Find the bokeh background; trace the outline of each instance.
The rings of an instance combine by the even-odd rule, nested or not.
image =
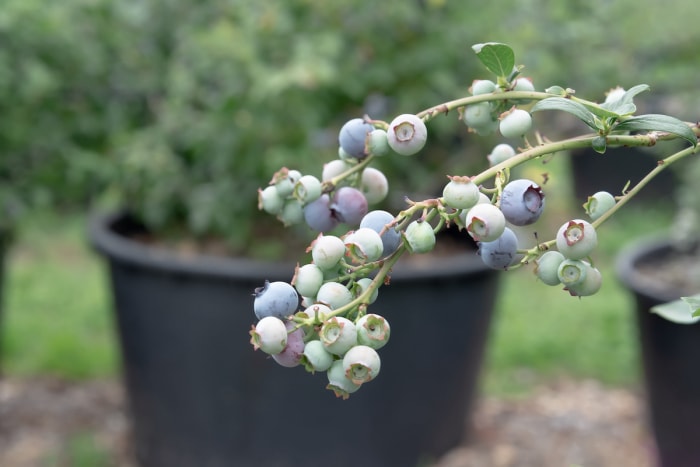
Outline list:
[[[668,112],[682,119],[696,119],[700,31],[693,1],[645,2],[625,0],[603,2],[526,0],[505,2],[432,0],[400,2],[360,2],[217,0],[62,0],[1,0],[0,5],[0,235],[4,246],[0,352],[3,377],[80,382],[118,379],[120,369],[105,275],[101,261],[87,246],[84,229],[90,213],[129,205],[154,228],[173,238],[223,238],[231,251],[271,259],[302,254],[277,238],[308,233],[287,229],[257,212],[256,192],[281,165],[293,165],[305,172],[320,174],[321,163],[337,157],[337,131],[347,119],[364,114],[387,120],[397,113],[414,112],[466,94],[472,80],[488,77],[470,47],[489,40],[510,44],[538,90],[554,85],[572,88],[582,97],[601,101],[609,88],[647,83],[652,89],[636,99],[642,112]],[[556,379],[595,380],[611,388],[636,388],[640,380],[630,297],[614,278],[614,254],[631,239],[668,227],[673,217],[673,172],[601,230],[598,258],[606,279],[601,294],[579,301],[558,290],[537,286],[528,270],[505,274],[484,371],[483,393],[499,397],[523,397],[540,385]],[[486,166],[486,155],[499,137],[478,138],[453,116],[432,121],[429,147],[417,158],[382,159],[377,166],[389,176],[393,194],[385,205],[396,210],[405,195],[433,193],[443,185],[445,174],[470,174]],[[579,182],[594,190],[597,177],[579,179],[571,158],[564,156],[521,169],[533,178],[549,172],[548,212],[540,232],[560,224],[566,212],[583,212]],[[75,433],[79,443],[66,444],[60,458],[81,466],[107,462],[85,433]],[[586,128],[566,117],[549,121],[543,114],[538,121],[543,135],[559,136]],[[623,158],[612,172],[636,169],[642,159]],[[653,164],[654,151],[638,155]],[[612,182],[621,191],[625,176]],[[597,159],[616,157],[613,151]]]

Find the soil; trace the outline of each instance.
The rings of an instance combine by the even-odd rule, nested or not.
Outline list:
[[[469,443],[450,452],[431,467],[607,467],[653,467],[653,445],[645,425],[643,402],[639,392],[617,388],[607,388],[594,381],[567,381],[551,382],[539,387],[526,397],[514,399],[486,397],[481,400],[474,416],[474,431]],[[21,379],[12,377],[0,380],[0,467],[32,467],[47,466],[136,467],[129,449],[128,426],[122,389],[118,381],[110,380],[89,381],[77,383],[50,378]]]

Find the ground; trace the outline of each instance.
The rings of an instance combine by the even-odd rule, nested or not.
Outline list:
[[[639,393],[631,390],[605,387],[594,381],[557,381],[540,386],[527,397],[517,398],[484,397],[479,403],[475,416],[475,428],[471,443],[447,453],[434,467],[652,467],[653,447],[645,427],[643,403]],[[128,450],[128,422],[124,412],[123,394],[119,382],[110,380],[75,383],[49,378],[5,378],[0,381],[0,465],[4,467],[108,467],[135,467]]]

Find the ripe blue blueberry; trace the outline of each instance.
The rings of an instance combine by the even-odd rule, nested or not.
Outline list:
[[[266,280],[264,286],[255,289],[254,294],[254,311],[257,318],[261,319],[268,316],[273,316],[282,319],[284,319],[296,312],[299,306],[299,297],[297,292],[291,284],[280,281],[270,282]]]
[[[284,322],[278,318],[273,316],[268,316],[261,319],[257,324],[253,326],[250,332],[251,342],[255,350],[259,349],[270,355],[282,352],[287,344],[288,338],[287,329]]]
[[[380,371],[381,365],[381,361],[379,356],[375,349],[371,347],[363,345],[356,345],[347,351],[343,357],[343,367],[346,376],[355,384],[362,384],[376,378]]]
[[[477,241],[486,242],[494,241],[502,235],[506,227],[506,219],[502,211],[497,207],[489,203],[479,203],[472,207],[467,213],[465,223],[467,231],[472,238]]]
[[[478,242],[478,252],[483,262],[489,267],[495,269],[506,269],[516,261],[517,255],[518,244],[516,235],[510,228],[506,227],[502,235],[494,241],[488,242]]]
[[[510,182],[503,189],[500,203],[500,207],[507,221],[516,226],[523,226],[532,224],[539,218],[543,211],[545,203],[545,196],[541,189],[535,182],[525,179],[518,179]]]
[[[381,210],[374,210],[367,213],[360,222],[360,228],[369,228],[379,233],[382,239],[383,247],[382,257],[385,257],[393,253],[398,247],[401,240],[401,236],[399,232],[393,228],[387,226],[394,222],[394,216],[389,212]]]
[[[432,226],[428,222],[421,220],[415,220],[410,223],[406,229],[404,234],[410,250],[414,253],[425,253],[430,251],[434,248],[436,241],[435,233]]]
[[[470,177],[462,176],[451,176],[448,183],[443,187],[443,198],[446,205],[458,209],[468,209],[475,205],[479,200],[480,192],[478,186],[472,181]]]
[[[555,250],[549,250],[544,253],[538,258],[535,261],[535,274],[544,284],[552,286],[560,284],[560,280],[558,276],[558,271],[559,267],[565,258],[561,253]]]
[[[320,232],[328,232],[337,226],[339,222],[330,207],[330,198],[328,194],[323,194],[317,199],[307,204],[303,209],[304,222],[313,230]]]
[[[350,157],[357,159],[362,159],[367,155],[366,150],[366,142],[368,135],[375,129],[372,125],[366,122],[361,118],[356,118],[348,121],[344,124],[339,133],[339,144],[343,151]]]
[[[588,256],[597,245],[597,235],[595,229],[589,222],[579,219],[574,219],[562,225],[558,231],[556,237],[556,242],[557,248],[566,258],[573,259],[582,259]]]
[[[402,155],[411,155],[415,154],[423,148],[427,139],[427,129],[423,120],[415,115],[411,114],[402,114],[393,119],[389,126],[387,133],[387,142],[393,151]]]
[[[352,226],[358,226],[362,218],[368,212],[368,205],[367,200],[362,192],[355,188],[347,186],[336,189],[329,206],[335,218],[339,221]]]
[[[504,113],[500,118],[499,129],[502,135],[507,138],[516,138],[522,136],[532,128],[532,118],[528,112],[524,110],[516,108]]]

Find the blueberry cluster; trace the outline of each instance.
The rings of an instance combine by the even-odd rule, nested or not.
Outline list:
[[[377,351],[387,343],[390,333],[389,323],[383,316],[366,312],[368,308],[378,297],[378,284],[366,275],[399,248],[401,235],[393,226],[394,217],[386,211],[376,210],[368,213],[361,219],[359,228],[342,237],[320,234],[310,245],[311,262],[298,266],[291,282],[267,282],[255,291],[254,310],[259,321],[250,332],[253,347],[271,355],[276,362],[285,367],[303,366],[310,372],[327,372],[328,386],[337,396],[346,398],[363,384],[376,378],[382,365]]]

